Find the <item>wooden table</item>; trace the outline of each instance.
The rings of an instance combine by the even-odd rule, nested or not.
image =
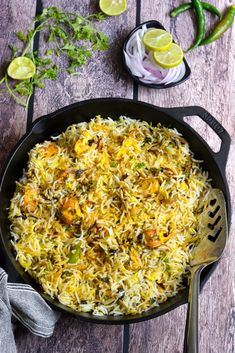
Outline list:
[[[180,4],[181,0],[170,1],[152,0],[128,0],[128,11],[121,16],[108,19],[99,26],[110,36],[110,51],[96,54],[86,67],[81,68],[78,78],[62,74],[57,82],[47,81],[45,90],[36,89],[33,99],[27,111],[17,105],[6,95],[0,94],[0,127],[1,139],[0,160],[1,166],[11,149],[30,126],[32,121],[42,115],[53,111],[61,107],[80,100],[96,97],[119,97],[134,98],[164,107],[188,105],[201,105],[211,112],[229,132],[232,137],[232,146],[227,167],[227,172],[233,203],[235,202],[235,138],[235,83],[234,79],[235,57],[235,26],[220,40],[212,45],[195,50],[186,56],[193,72],[190,80],[178,87],[166,90],[159,91],[133,86],[133,82],[122,69],[120,52],[123,40],[127,34],[138,22],[157,18],[173,35],[175,40],[185,48],[190,45],[195,35],[194,13],[182,15],[176,20],[169,18],[169,10],[175,5]],[[48,339],[36,337],[24,328],[20,326],[16,333],[16,340],[19,353],[106,353],[175,353],[182,352],[186,310],[186,304],[161,317],[143,323],[121,326],[107,326],[81,322],[70,316],[62,315],[53,336]],[[231,353],[235,351],[235,307],[234,296],[235,240],[234,236],[235,228],[232,224],[230,239],[222,260],[201,293],[200,300],[200,345],[201,353]],[[35,13],[50,5],[55,5],[69,11],[76,11],[85,14],[98,10],[98,1],[80,0],[75,1],[65,0],[2,0],[0,10],[0,24],[1,68],[5,65],[10,56],[8,45],[15,42],[14,32],[20,30],[24,31],[30,26]],[[217,147],[216,139],[208,127],[193,117],[189,121],[213,147]],[[223,11],[232,1],[217,0],[213,2]],[[208,28],[212,26],[214,19],[210,14],[206,16]],[[44,46],[40,37],[39,50]]]

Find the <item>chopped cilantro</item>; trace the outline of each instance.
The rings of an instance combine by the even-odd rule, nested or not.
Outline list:
[[[114,162],[111,162],[110,165],[113,169],[114,168],[118,166],[118,163]]]
[[[64,12],[60,9],[56,7],[49,7],[44,9],[42,13],[35,17],[35,28],[28,30],[26,34],[20,31],[16,32],[17,37],[25,46],[23,52],[15,46],[9,46],[12,52],[12,56],[10,62],[17,56],[25,56],[31,59],[36,67],[36,73],[32,78],[16,82],[10,79],[6,71],[4,76],[0,81],[0,85],[5,85],[6,90],[15,100],[19,104],[26,107],[33,92],[34,85],[42,89],[45,87],[44,82],[45,79],[56,80],[59,72],[59,66],[53,62],[52,57],[53,52],[57,57],[64,56],[67,60],[67,65],[65,69],[69,74],[77,74],[76,69],[87,63],[87,61],[92,55],[95,50],[108,50],[108,38],[104,33],[96,29],[93,24],[93,20],[100,21],[106,17],[101,13],[93,14],[85,17],[75,13]],[[43,56],[39,57],[37,53],[33,51],[32,44],[37,32],[44,32],[46,36],[48,45]]]
[[[137,163],[136,166],[137,169],[140,169],[145,167],[145,163],[143,162],[139,162],[141,163]]]

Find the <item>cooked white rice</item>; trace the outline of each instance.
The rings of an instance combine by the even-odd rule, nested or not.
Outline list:
[[[109,118],[103,120],[98,116],[91,121],[69,126],[66,131],[53,140],[38,144],[30,151],[28,165],[17,185],[15,193],[12,199],[9,213],[12,241],[19,263],[42,287],[45,292],[62,303],[78,311],[91,312],[95,315],[123,315],[140,313],[156,306],[173,296],[183,287],[183,279],[187,277],[191,250],[199,238],[198,228],[203,226],[203,214],[207,201],[207,193],[211,187],[206,173],[201,170],[199,161],[195,160],[188,144],[177,131],[158,125],[154,127],[143,121],[137,121],[121,116],[117,122]]]

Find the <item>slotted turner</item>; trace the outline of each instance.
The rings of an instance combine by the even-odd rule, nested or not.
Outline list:
[[[207,225],[203,230],[202,239],[198,245],[193,251],[192,255],[193,255],[192,259],[190,263],[191,267],[191,278],[189,290],[187,318],[185,332],[184,353],[198,353],[198,302],[200,282],[200,275],[202,270],[207,266],[218,260],[221,256],[225,247],[228,234],[227,223],[226,205],[223,193],[220,189],[212,189],[209,195],[208,202],[208,211],[204,218]]]

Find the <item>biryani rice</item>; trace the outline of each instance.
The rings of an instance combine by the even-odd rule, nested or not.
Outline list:
[[[170,129],[159,124],[154,127],[144,121],[139,121],[124,117],[114,120],[97,116],[89,122],[85,122],[69,126],[66,131],[52,140],[37,144],[29,153],[29,161],[21,179],[16,184],[16,190],[11,202],[9,213],[11,224],[11,236],[17,259],[21,265],[42,287],[45,293],[77,311],[91,312],[95,315],[124,315],[141,313],[160,304],[178,293],[183,287],[184,278],[188,276],[188,269],[192,249],[199,240],[199,230],[206,226],[203,221],[204,212],[207,206],[207,195],[211,186],[206,172],[202,171],[199,161],[195,160],[187,142],[175,129]]]

